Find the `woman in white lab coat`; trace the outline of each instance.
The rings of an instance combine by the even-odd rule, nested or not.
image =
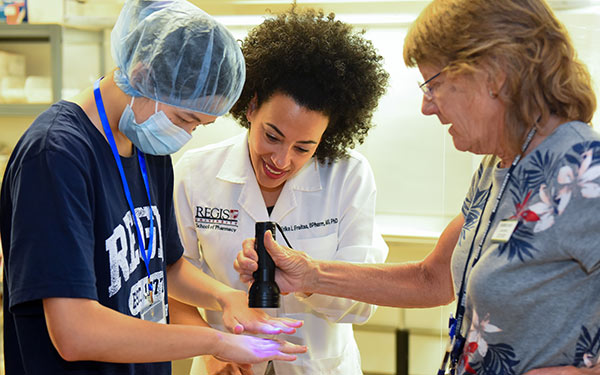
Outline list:
[[[250,131],[221,143],[186,152],[175,168],[175,208],[186,257],[213,277],[235,288],[247,290],[232,265],[244,239],[253,237],[256,221],[273,221],[279,224],[293,247],[304,250],[313,258],[361,263],[384,262],[388,249],[374,225],[376,190],[372,171],[366,159],[350,149],[363,140],[372,124],[371,118],[379,98],[385,91],[388,77],[372,44],[345,24],[313,11],[299,12],[293,9],[252,29],[241,46],[247,63],[246,82],[241,96],[232,110],[233,116]],[[366,322],[375,310],[375,306],[348,299],[318,295],[290,294],[281,297],[281,307],[272,314],[304,320],[304,328],[284,339],[308,346],[308,352],[291,365],[281,362],[249,368],[205,357],[207,374],[361,374],[360,357],[351,326]],[[205,324],[196,310],[171,299],[173,322]],[[220,312],[207,312],[206,319],[211,326],[224,329]]]

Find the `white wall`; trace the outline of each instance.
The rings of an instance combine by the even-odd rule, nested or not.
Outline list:
[[[458,212],[472,173],[480,158],[456,151],[446,130],[435,118],[423,116],[420,112],[421,94],[416,84],[419,74],[416,69],[406,69],[402,59],[402,44],[408,23],[417,14],[405,14],[401,20],[377,25],[377,15],[370,15],[370,21],[361,21],[357,15],[347,18],[348,22],[362,22],[359,28],[365,27],[363,23],[368,22],[366,37],[371,39],[385,59],[385,66],[391,75],[389,91],[382,99],[374,117],[376,127],[371,131],[364,145],[357,147],[370,161],[375,174],[379,190],[377,212],[385,214],[439,216],[452,216]],[[600,36],[600,6],[581,9],[557,11],[557,15],[567,26],[580,56],[587,64],[595,80],[596,91],[600,94]],[[197,130],[192,141],[181,151],[173,156],[176,161],[186,149],[213,143],[244,131],[228,116],[219,119],[215,124]],[[88,54],[76,45],[65,45],[67,72],[76,72]],[[18,133],[25,129],[25,125],[16,125],[14,119],[0,118],[0,142],[14,144],[15,127]],[[231,26],[231,17],[221,17],[237,38],[242,39],[250,26]],[[263,17],[252,17],[252,21],[244,24],[259,24]],[[108,53],[106,68],[113,66]],[[593,122],[597,124],[600,120],[597,114]],[[69,74],[65,73],[65,80],[69,83]],[[338,18],[344,20],[344,15],[338,13]],[[85,77],[90,83],[94,77]]]
[[[592,76],[592,81],[596,94],[597,100],[600,109],[600,0],[592,0],[595,5],[585,8],[574,10],[557,11],[556,13],[559,19],[564,23],[568,30],[579,57],[587,66]],[[600,128],[600,111],[597,110],[592,122],[598,132]]]
[[[406,23],[393,25],[368,26],[366,35],[385,58],[384,64],[390,75],[390,88],[382,99],[374,117],[376,127],[372,129],[364,144],[356,148],[368,158],[374,171],[378,187],[377,211],[381,214],[440,216],[453,216],[458,213],[471,176],[481,157],[456,151],[446,128],[440,124],[436,117],[426,117],[420,113],[422,96],[416,82],[421,78],[417,69],[406,69],[402,57],[402,43],[407,30]],[[600,94],[600,36],[600,6],[573,10],[557,11],[557,15],[566,25],[582,60],[586,62],[595,80],[596,91]],[[185,149],[211,143],[243,131],[232,119],[226,117],[207,128],[197,130],[192,141]],[[230,26],[235,36],[241,39],[245,35],[247,28]],[[594,123],[599,122],[600,118],[596,115]],[[178,159],[181,152],[173,157]]]

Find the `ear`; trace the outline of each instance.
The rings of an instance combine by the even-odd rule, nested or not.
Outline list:
[[[255,114],[257,109],[257,104],[258,98],[257,100],[257,95],[256,93],[250,101],[247,108],[246,117],[249,123],[252,123]]]
[[[488,91],[496,97],[500,94],[506,82],[507,78],[507,74],[502,68],[498,67],[490,67],[488,70],[488,75],[487,79]]]

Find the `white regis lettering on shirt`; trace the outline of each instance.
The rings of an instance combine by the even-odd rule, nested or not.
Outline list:
[[[135,284],[131,288],[128,302],[129,310],[132,316],[136,316],[146,307],[151,304],[146,297],[148,290],[148,279],[147,276],[141,279]],[[151,280],[153,287],[153,301],[164,300],[164,276],[163,271],[158,271],[151,274]]]
[[[127,282],[131,274],[141,265],[145,267],[138,244],[137,231],[130,211],[128,211],[123,218],[123,223],[118,225],[113,231],[113,233],[105,242],[106,250],[109,256],[109,263],[111,282],[108,288],[109,298],[118,293],[122,286],[122,279]],[[152,210],[154,214],[154,235],[153,244],[149,258],[154,259],[158,254],[158,258],[163,259],[164,257],[163,253],[160,214],[157,207],[153,206]],[[138,224],[144,236],[145,245],[149,244],[150,226],[149,206],[139,207],[135,209],[138,220]]]

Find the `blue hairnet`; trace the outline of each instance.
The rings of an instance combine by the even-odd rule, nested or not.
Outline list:
[[[208,14],[184,0],[157,1],[139,0],[127,0],[111,33],[111,44],[113,58],[118,68],[114,77],[115,82],[126,94],[137,97],[142,96],[170,105],[215,116],[219,116],[228,112],[239,97],[245,80],[245,65],[240,46],[229,31]]]

